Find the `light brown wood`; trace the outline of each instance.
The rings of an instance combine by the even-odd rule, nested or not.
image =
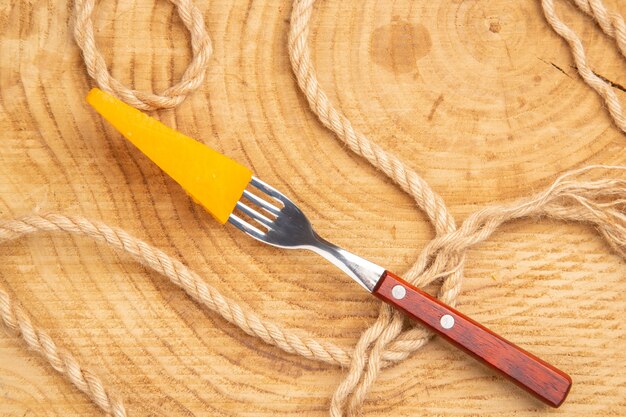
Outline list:
[[[547,186],[563,171],[590,163],[624,164],[626,138],[612,125],[600,99],[577,77],[566,45],[545,23],[538,1],[505,1],[398,2],[331,1],[316,6],[311,42],[319,78],[328,93],[359,129],[409,161],[443,197],[459,220],[478,208],[515,199]],[[70,3],[1,1],[0,12],[0,214],[5,219],[36,210],[80,214],[124,228],[190,265],[227,294],[275,321],[350,347],[375,316],[379,302],[313,254],[281,252],[258,244],[213,221],[170,180],[87,107],[83,98],[92,85],[70,33]],[[248,336],[192,302],[183,292],[114,251],[85,239],[43,233],[0,248],[0,280],[44,328],[121,395],[133,416],[243,415],[326,416],[329,397],[345,371],[289,355]],[[534,416],[540,413],[574,416],[626,415],[626,366],[624,304],[626,266],[590,227],[553,222],[524,221],[512,223],[470,253],[459,308],[478,321],[570,374],[575,382],[566,404],[553,411],[438,339],[404,362],[383,372],[363,411],[368,416],[409,415],[432,416]],[[348,153],[314,118],[293,79],[285,49],[290,7],[286,2],[219,1],[199,2],[216,48],[205,86],[175,110],[155,113],[162,121],[250,166],[261,178],[292,195],[323,236],[401,274],[433,233],[410,199],[364,161]],[[141,90],[162,90],[179,77],[190,59],[187,34],[167,1],[100,2],[96,16],[97,39],[115,76]],[[62,416],[99,415],[99,410],[43,361],[25,350],[23,343],[0,330],[0,416]],[[558,4],[564,19],[582,35],[595,71],[618,85],[626,85],[626,66],[611,42],[587,19],[567,4]],[[626,15],[625,2],[606,0],[606,4]]]

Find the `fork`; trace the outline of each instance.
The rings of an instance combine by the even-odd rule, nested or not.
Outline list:
[[[315,252],[329,261],[353,279],[369,292],[408,315],[480,361],[496,370],[550,406],[557,407],[561,405],[569,393],[573,381],[567,374],[501,337],[475,321],[381,267],[329,242],[317,234],[305,214],[285,195],[254,176],[234,207],[251,219],[247,221],[233,212],[227,221],[257,241],[283,249],[303,249]],[[250,191],[250,185],[257,193]]]
[[[193,199],[222,224],[229,222],[254,239],[279,248],[310,250],[324,257],[377,297],[395,307],[486,364],[494,368],[551,406],[558,407],[565,399],[571,387],[571,379],[563,372],[502,338],[456,310],[415,287],[383,268],[329,242],[318,235],[305,215],[289,198],[254,176],[248,168],[183,134],[170,128],[105,92],[94,87],[87,96],[87,102],[141,151],[181,186]],[[245,218],[233,214],[234,209],[244,214]]]

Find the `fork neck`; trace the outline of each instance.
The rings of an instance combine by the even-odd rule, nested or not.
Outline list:
[[[384,268],[339,247],[319,236],[317,233],[313,232],[314,240],[311,244],[306,246],[306,249],[310,250],[320,255],[336,266],[362,286],[369,292],[373,292],[377,284],[385,272]]]

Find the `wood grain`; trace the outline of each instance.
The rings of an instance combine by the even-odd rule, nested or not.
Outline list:
[[[512,200],[547,186],[564,170],[592,163],[625,164],[625,137],[613,127],[600,99],[577,76],[565,43],[547,27],[537,1],[499,0],[420,2],[397,0],[390,2],[322,2],[315,9],[311,42],[320,83],[359,129],[409,161],[444,198],[459,221],[478,208]],[[70,3],[1,0],[0,9],[0,216],[7,218],[36,210],[80,214],[124,228],[190,265],[223,292],[278,322],[350,347],[377,314],[377,301],[311,253],[284,253],[242,238],[235,229],[218,225],[177,186],[87,107],[83,98],[92,85],[70,33]],[[200,308],[176,288],[116,252],[85,239],[43,233],[0,249],[0,280],[45,329],[124,397],[132,416],[275,416],[326,415],[329,397],[345,371],[287,355],[248,336]],[[587,226],[528,220],[512,223],[470,253],[459,309],[570,374],[575,382],[567,402],[558,411],[549,409],[438,339],[403,363],[383,372],[364,409],[365,415],[480,416],[590,415],[619,416],[626,414],[626,326],[623,322],[626,266]],[[365,162],[349,153],[317,122],[295,84],[285,49],[290,6],[284,1],[215,1],[199,3],[216,48],[205,86],[174,110],[154,113],[160,120],[250,166],[260,177],[294,197],[324,237],[390,269],[402,272],[432,235],[431,227],[409,198]],[[141,90],[161,90],[178,79],[190,59],[188,37],[171,4],[165,1],[100,1],[96,15],[97,39],[116,78]],[[99,415],[98,409],[11,336],[0,330],[0,416],[60,416]],[[558,5],[565,20],[582,36],[595,71],[618,85],[626,85],[626,66],[605,36],[576,10],[564,3]],[[625,2],[606,0],[607,5],[626,15]]]

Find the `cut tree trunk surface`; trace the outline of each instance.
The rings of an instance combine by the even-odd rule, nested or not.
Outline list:
[[[546,24],[538,1],[493,1],[398,2],[327,1],[316,5],[310,41],[321,84],[356,127],[417,170],[444,199],[459,222],[478,208],[512,201],[547,187],[562,172],[587,164],[626,164],[626,137],[614,127],[600,98],[577,76],[567,45]],[[82,215],[124,229],[184,262],[225,293],[269,319],[349,348],[377,315],[379,301],[313,254],[281,251],[258,244],[231,227],[218,225],[168,177],[86,106],[84,98],[92,84],[71,34],[71,3],[2,1],[0,14],[0,216],[5,219],[37,211]],[[249,336],[193,302],[183,291],[119,253],[88,239],[44,232],[0,248],[0,281],[44,329],[94,371],[124,400],[131,416],[325,416],[331,395],[346,370],[290,355]],[[571,375],[575,385],[563,407],[553,411],[490,370],[438,339],[381,375],[362,411],[368,416],[447,416],[626,415],[626,327],[624,320],[626,266],[590,226],[529,219],[508,224],[469,254],[459,310]],[[407,269],[434,232],[410,198],[366,162],[350,153],[318,122],[295,83],[286,50],[290,5],[283,1],[227,1],[199,2],[215,47],[205,84],[176,109],[150,113],[162,121],[251,167],[259,177],[287,193],[307,213],[320,235],[398,273]],[[161,91],[178,80],[190,59],[189,37],[171,3],[164,1],[101,1],[96,10],[96,39],[114,76],[139,90]],[[101,411],[16,338],[0,330],[0,416],[98,416]],[[566,3],[558,4],[560,15],[582,36],[594,71],[617,85],[626,85],[626,66],[611,41],[588,19]],[[626,15],[625,2],[611,0],[606,5]],[[626,103],[626,94],[616,87],[617,95]]]

